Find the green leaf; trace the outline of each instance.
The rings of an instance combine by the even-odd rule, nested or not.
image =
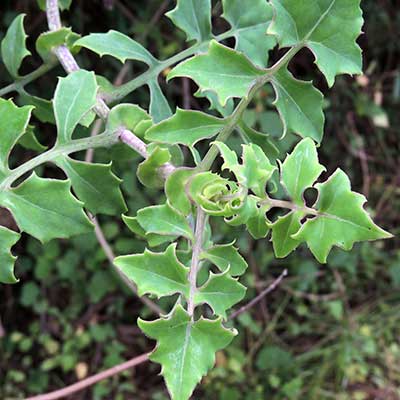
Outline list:
[[[56,31],[46,32],[41,34],[38,38],[36,42],[36,49],[38,53],[45,62],[47,62],[56,56],[52,52],[54,48],[63,45],[67,45],[68,38],[71,36],[75,36],[77,34],[73,34],[71,28],[66,28],[64,27]]]
[[[178,0],[176,8],[166,14],[178,28],[182,29],[187,34],[187,41],[194,40],[199,43],[211,38],[212,35],[211,30],[211,0]]]
[[[248,126],[242,121],[239,126],[240,131],[242,136],[244,136],[247,141],[252,143],[260,147],[270,161],[274,161],[278,158],[279,154],[279,150],[277,146],[270,140],[270,135],[262,133]]]
[[[23,24],[25,16],[25,14],[19,14],[13,21],[9,27],[1,44],[1,51],[2,59],[8,71],[13,78],[18,77],[18,71],[25,57],[31,54],[26,47],[26,36]]]
[[[212,91],[203,91],[199,90],[193,94],[195,95],[193,96],[200,98],[205,98],[209,101],[210,105],[209,110],[214,110],[221,114],[224,117],[231,115],[234,109],[235,104],[233,99],[229,99],[226,104],[225,106],[221,106],[216,93]]]
[[[155,125],[146,132],[146,140],[171,144],[182,144],[188,146],[194,146],[198,141],[216,136],[226,123],[223,119],[217,118],[198,111],[183,110],[178,108],[176,113],[170,118],[156,125]]]
[[[181,306],[177,305],[169,317],[150,322],[139,319],[138,324],[141,330],[150,338],[157,340],[157,347],[149,359],[162,365],[162,374],[165,379],[168,390],[173,400],[188,400],[196,386],[204,375],[212,368],[215,362],[215,353],[228,345],[236,334],[235,330],[229,330],[223,327],[220,319],[214,320],[201,319],[194,322]]]
[[[191,213],[192,209],[191,203],[186,192],[186,185],[188,184],[189,178],[193,175],[195,171],[189,168],[180,168],[167,177],[165,185],[165,191],[169,204],[174,208],[187,217]]]
[[[362,70],[362,63],[361,50],[356,43],[356,39],[360,35],[363,22],[360,6],[360,0],[316,0],[308,6],[297,0],[272,0],[271,2],[275,10],[275,17],[267,32],[277,36],[280,47],[290,47],[300,45],[306,46],[314,53],[317,65],[328,81],[329,86],[333,86],[336,74],[360,74]]]
[[[34,106],[33,111],[33,115],[42,122],[47,123],[55,124],[55,120],[52,102],[48,100],[29,94],[24,89],[20,89],[19,92],[18,103],[24,105],[29,105]]]
[[[74,43],[74,47],[84,47],[89,49],[101,56],[108,55],[118,59],[124,64],[127,60],[135,60],[144,62],[150,66],[159,62],[140,44],[129,37],[119,32],[111,30],[106,33],[93,33],[80,39]]]
[[[35,134],[34,127],[32,126],[28,126],[26,130],[26,131],[18,141],[18,144],[23,147],[29,150],[38,151],[36,152],[41,152],[46,151],[47,147],[41,144],[37,138]]]
[[[20,234],[10,230],[0,225],[0,241],[1,245],[0,252],[0,283],[10,284],[17,283],[18,281],[14,274],[14,266],[16,257],[12,256],[11,251],[12,246],[14,246],[20,238]]]
[[[147,158],[143,162],[139,164],[137,171],[138,178],[143,185],[147,187],[154,188],[162,188],[164,184],[164,180],[160,174],[159,168],[163,165],[170,161],[171,157],[169,150],[156,146],[151,152]]]
[[[43,242],[56,238],[67,238],[92,231],[92,225],[83,211],[82,207],[82,203],[72,196],[70,189],[70,181],[66,181],[47,179],[42,179],[34,173],[18,187],[0,193],[0,204],[10,210],[14,217],[20,229]]]
[[[161,235],[167,235],[182,236],[193,240],[193,232],[186,218],[167,204],[164,205],[152,206],[139,210],[137,214],[138,222],[147,233],[155,233]]]
[[[286,157],[285,161],[281,166],[281,181],[293,202],[300,206],[304,206],[303,194],[306,189],[312,187],[315,182],[321,174],[326,170],[319,162],[315,143],[311,139],[307,138],[298,143],[292,153]]]
[[[151,126],[151,117],[147,113],[147,112],[138,106],[133,104],[119,104],[111,109],[107,121],[107,131],[113,132],[122,127],[124,127],[129,130],[133,132],[139,137],[143,137],[149,123]],[[142,128],[146,127],[146,129]]]
[[[228,269],[226,272],[221,274],[214,274],[211,272],[208,281],[203,286],[199,288],[195,295],[195,304],[198,305],[206,303],[212,308],[215,314],[225,319],[226,319],[226,311],[243,299],[246,292],[246,288],[230,275]]]
[[[154,253],[146,249],[144,254],[138,254],[118,257],[114,260],[114,264],[130,279],[137,284],[139,297],[147,294],[156,295],[158,298],[168,296],[177,293],[183,294],[187,297],[189,293],[189,288],[188,275],[189,269],[182,265],[177,258],[175,252],[177,244],[173,244],[168,247],[164,253]]]
[[[284,258],[287,256],[300,245],[301,241],[296,239],[293,239],[293,235],[297,233],[301,227],[301,220],[305,216],[304,212],[298,211],[296,212],[291,212],[279,218],[272,226],[272,233],[271,240],[273,244],[274,253],[277,258]]]
[[[243,160],[243,175],[245,178],[246,187],[251,189],[257,196],[261,196],[265,195],[266,187],[267,182],[270,180],[274,172],[277,168],[272,165],[260,147],[251,143],[251,144],[242,146],[243,152],[242,158]]]
[[[154,123],[158,123],[168,118],[172,115],[172,111],[166,98],[162,91],[157,79],[151,80],[147,82],[150,92],[150,113],[154,122]]]
[[[213,40],[210,44],[209,50],[207,54],[195,56],[183,62],[174,68],[168,75],[168,80],[177,77],[188,77],[192,79],[199,85],[201,92],[208,91],[214,91],[218,96],[219,101],[224,107],[229,98],[240,98],[247,97],[249,91],[258,77],[263,76],[265,72],[255,67],[244,55],[233,50]]]
[[[243,52],[255,64],[261,67],[265,67],[268,62],[268,52],[276,46],[276,40],[274,36],[266,36],[266,32],[272,20],[273,13],[271,5],[264,0],[223,0],[223,13],[222,17],[228,21],[234,31],[236,42],[236,50]]]
[[[207,259],[219,268],[223,273],[229,269],[229,273],[233,276],[239,276],[243,274],[246,270],[248,266],[245,260],[239,253],[237,249],[232,244],[217,245],[205,251],[201,254],[201,259]]]
[[[254,144],[242,145],[243,151],[242,159],[243,163],[239,165],[236,153],[231,150],[223,142],[215,142],[224,160],[224,163],[221,168],[223,169],[227,169],[234,173],[239,183],[245,187],[254,191],[255,194],[261,197],[265,196],[265,190],[267,182],[268,182],[277,168],[271,164],[265,154],[260,147]]]
[[[56,161],[57,165],[64,170],[71,182],[74,191],[80,200],[84,203],[86,208],[94,214],[98,214],[117,215],[125,212],[127,208],[120,189],[121,180],[113,174],[111,167],[111,163],[107,165],[103,164],[93,164],[75,160],[68,157],[59,157]]]
[[[152,233],[148,233],[142,228],[137,219],[137,217],[131,217],[123,215],[122,218],[127,227],[135,234],[141,238],[147,240],[150,247],[156,247],[160,245],[165,243],[174,241],[176,238],[176,236],[159,235]]]
[[[355,242],[382,239],[391,237],[391,235],[375,225],[368,214],[363,207],[366,200],[364,196],[351,191],[351,187],[349,179],[343,171],[338,169],[325,183],[315,185],[319,192],[318,200],[314,206],[318,211],[319,214],[313,218],[307,220],[300,230],[293,237],[293,239],[306,242],[311,251],[320,263],[325,263],[328,255],[334,245],[348,251],[351,250]]]
[[[269,232],[270,228],[270,224],[267,222],[266,213],[270,207],[261,206],[256,209],[256,213],[250,217],[246,223],[247,230],[254,239],[258,240],[266,237]]]
[[[12,149],[25,132],[28,125],[33,107],[29,106],[22,107],[18,107],[10,100],[5,100],[0,97],[0,179],[9,173],[8,158]]]
[[[58,144],[62,144],[70,141],[74,130],[83,117],[93,108],[96,103],[97,85],[94,73],[83,70],[79,70],[70,74],[65,78],[60,78],[54,96],[54,110],[58,132]]]
[[[302,81],[295,79],[291,73],[287,69],[283,68],[273,76],[271,82],[276,93],[276,99],[274,103],[278,110],[284,125],[284,136],[288,131],[296,133],[303,137],[310,137],[319,143],[322,139],[324,131],[324,116],[322,108],[323,104],[323,95],[309,82]]]

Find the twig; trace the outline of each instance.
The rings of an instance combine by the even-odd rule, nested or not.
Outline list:
[[[66,387],[62,389],[38,396],[30,397],[24,400],[54,400],[66,397],[93,385],[105,379],[109,378],[122,372],[126,370],[136,366],[148,361],[149,354],[146,353],[121,364],[113,367],[74,384]]]
[[[95,234],[98,241],[100,245],[105,253],[108,260],[113,267],[115,271],[119,276],[122,281],[130,288],[133,293],[137,295],[140,300],[155,313],[158,315],[161,314],[165,314],[164,310],[163,310],[156,304],[146,297],[142,297],[138,296],[136,285],[131,281],[127,277],[119,268],[115,267],[114,262],[115,256],[112,249],[107,241],[101,228],[96,218],[93,218],[92,221],[95,227]]]
[[[287,276],[288,272],[286,268],[277,279],[269,286],[264,290],[261,293],[248,303],[236,311],[235,311],[230,315],[228,319],[231,320],[236,318],[241,314],[247,311],[254,306],[260,301],[267,295],[278,287],[282,281],[286,276]]]
[[[70,51],[66,46],[59,46],[54,49],[54,52],[67,73],[70,73],[79,70],[79,66]],[[145,158],[147,158],[146,144],[132,132],[121,127],[121,132],[119,139],[126,144],[131,147]],[[46,14],[50,31],[57,31],[62,28],[58,4],[58,0],[47,0],[46,5]],[[97,114],[103,119],[106,119],[110,111],[108,107],[102,98],[98,97],[96,105],[94,109]],[[174,170],[173,166],[171,165],[166,168],[161,169],[162,174],[169,173]],[[167,178],[164,174],[163,178]]]
[[[5,330],[2,324],[1,317],[0,320],[0,339],[4,337],[5,335]]]

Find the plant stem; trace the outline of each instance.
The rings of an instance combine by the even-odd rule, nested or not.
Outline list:
[[[255,95],[267,82],[271,81],[274,75],[289,62],[292,58],[303,46],[303,44],[296,45],[298,46],[293,47],[277,62],[271,67],[265,70],[266,74],[258,78],[246,97],[241,100],[234,111],[228,119],[227,123],[215,140],[217,141],[225,142],[230,136],[240,121],[244,113]],[[214,161],[218,155],[218,147],[213,144],[197,168],[200,171],[206,171],[210,169]]]
[[[121,99],[145,84],[150,81],[157,78],[160,73],[164,70],[195,54],[200,51],[206,50],[211,40],[208,40],[193,46],[163,61],[160,61],[152,66],[145,72],[139,76],[112,91],[111,93],[104,95],[104,99],[108,102],[116,101]],[[219,41],[219,42],[230,37],[234,36],[235,32],[234,30],[230,30],[214,38],[214,40]]]
[[[37,156],[18,167],[10,171],[8,176],[3,181],[0,186],[0,192],[6,190],[19,178],[31,170],[44,163],[52,161],[61,155],[67,155],[76,152],[86,150],[90,148],[108,147],[118,142],[118,134],[114,133],[110,133],[106,131],[102,134],[95,137],[90,137],[71,141],[70,143],[60,146],[55,146],[51,149]]]
[[[193,320],[195,305],[194,297],[197,290],[197,277],[200,267],[200,255],[202,251],[203,245],[204,233],[206,221],[206,215],[204,211],[198,206],[197,211],[195,234],[193,244],[192,257],[190,270],[189,275],[189,282],[190,286],[188,302],[188,313]]]
[[[270,205],[271,207],[275,207],[293,210],[294,211],[301,211],[307,214],[317,216],[321,214],[316,210],[312,208],[304,206],[303,207],[289,201],[287,201],[279,200],[268,198],[261,202],[261,205]]]
[[[58,64],[53,62],[54,63],[49,63],[43,64],[38,68],[32,72],[20,78],[13,83],[1,89],[0,90],[0,97],[5,95],[11,92],[17,91],[36,79],[42,76],[55,67]]]
[[[134,367],[148,361],[149,356],[150,355],[146,353],[136,357],[128,361],[101,372],[83,380],[59,390],[45,394],[27,398],[26,400],[54,400],[67,397],[72,395],[101,381],[107,379],[116,375],[126,370]]]
[[[145,158],[147,158],[146,144],[132,132],[121,126],[119,139],[124,143],[131,147]],[[54,49],[54,52],[67,73],[70,73],[79,70],[79,66],[70,51],[66,46],[59,46]],[[56,31],[62,28],[59,9],[58,6],[58,0],[46,0],[46,12],[49,29],[52,31]],[[99,117],[106,120],[110,111],[110,110],[105,102],[102,98],[98,97],[94,110]],[[173,171],[174,167],[168,163],[161,168],[161,174],[165,177]]]

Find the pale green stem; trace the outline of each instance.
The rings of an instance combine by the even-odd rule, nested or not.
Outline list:
[[[54,68],[58,64],[53,62],[54,63],[49,63],[41,65],[41,66],[32,72],[24,76],[19,78],[13,83],[1,89],[0,90],[0,97],[12,92],[17,91],[23,88],[28,84],[33,81],[42,76]]]
[[[210,43],[210,39],[201,43],[195,45],[163,61],[154,64],[149,69],[139,76],[112,91],[111,93],[102,95],[107,102],[111,102],[119,100],[126,96],[140,87],[144,86],[150,81],[157,78],[160,73],[165,70],[202,50],[206,50]],[[232,37],[234,34],[234,30],[230,30],[216,37],[213,39],[219,42],[225,39]]]
[[[286,209],[290,209],[290,210],[303,212],[310,215],[313,215],[317,216],[321,214],[316,210],[312,208],[304,206],[300,206],[296,204],[289,201],[278,200],[274,199],[268,198],[261,202],[261,205],[268,205],[272,207],[282,208]]]
[[[64,145],[56,145],[51,149],[37,156],[18,167],[9,171],[7,176],[0,185],[0,192],[9,189],[14,182],[26,173],[47,162],[51,162],[61,155],[65,155],[89,149],[90,148],[107,147],[111,146],[119,141],[118,133],[110,133],[106,131],[102,134],[94,137],[90,137],[76,140]]]
[[[188,313],[193,320],[195,305],[195,295],[197,291],[197,279],[198,273],[200,269],[200,256],[203,249],[203,245],[205,226],[207,217],[204,211],[198,206],[197,212],[195,232],[194,239],[192,246],[192,257],[189,275],[189,286],[190,284],[188,303]]]
[[[232,114],[227,119],[227,123],[217,137],[215,141],[225,142],[230,136],[240,121],[248,106],[257,92],[268,82],[272,80],[273,76],[282,69],[303,46],[303,44],[300,44],[290,49],[277,63],[275,63],[272,67],[265,70],[266,74],[257,79],[254,85],[250,90],[247,96],[242,99]],[[210,169],[214,161],[218,155],[218,149],[216,145],[213,144],[197,168],[200,171],[206,171]]]

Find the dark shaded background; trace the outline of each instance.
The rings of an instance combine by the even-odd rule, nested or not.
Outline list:
[[[240,334],[227,350],[218,354],[216,367],[204,381],[194,398],[230,400],[241,399],[359,400],[374,399],[386,400],[400,399],[400,255],[398,239],[360,245],[350,253],[334,250],[326,266],[318,265],[304,247],[283,261],[275,261],[269,241],[254,241],[242,231],[216,225],[215,232],[223,242],[237,237],[240,249],[249,261],[252,273],[244,278],[250,300],[286,267],[291,275],[281,287],[248,313],[242,315],[236,322]],[[54,241],[44,246],[26,236],[14,250],[20,257],[15,270],[22,281],[15,286],[0,286],[0,399],[13,399],[57,389],[151,349],[153,344],[145,339],[136,326],[136,317],[153,318],[149,311],[115,277],[93,234],[68,241]],[[289,66],[299,78],[310,79],[326,94],[327,127],[321,153],[329,174],[339,166],[348,173],[356,190],[369,196],[368,205],[377,223],[395,235],[399,234],[400,204],[400,1],[364,0],[365,32],[359,42],[364,51],[364,77],[340,77],[332,90],[328,90],[325,81],[313,64],[312,56],[304,49]],[[163,11],[173,8],[173,1],[74,0],[71,12],[63,14],[65,23],[82,35],[115,29],[131,35],[162,60],[186,47],[184,34],[176,30],[167,18],[162,17]],[[146,364],[71,397],[75,399],[168,399],[157,366]],[[45,17],[33,0],[3,1],[0,6],[0,39],[17,13],[27,13],[25,25],[29,37],[28,44],[34,55],[24,62],[22,73],[27,73],[40,66],[40,59],[34,52],[35,38],[46,29]],[[125,159],[114,162],[115,172],[124,179],[123,187],[132,215],[138,208],[159,202],[162,194],[157,191],[142,189],[135,176],[137,157],[128,153]],[[118,219],[100,218],[106,237],[117,255],[142,250],[145,244],[130,234]],[[246,118],[262,131],[277,135],[281,129],[271,108],[273,94],[266,88],[254,101]],[[177,80],[168,86],[162,83],[171,105],[203,109],[207,103],[191,96],[196,87],[188,81]],[[107,57],[100,60],[87,51],[78,56],[81,65],[113,81],[121,69],[120,62]],[[65,75],[60,67],[28,86],[31,93],[51,99],[58,77]],[[38,135],[43,143],[50,145],[56,140],[54,126],[38,123]],[[125,99],[148,108],[148,95],[146,89],[140,89]],[[33,153],[19,148],[13,154],[12,162],[19,163],[31,157]],[[125,70],[124,82],[141,72],[142,65],[130,64]],[[59,171],[50,166],[38,170],[43,176],[61,176]],[[14,224],[4,209],[0,211],[0,223],[13,228]],[[0,88],[11,82],[7,73],[0,65]],[[111,155],[101,150],[96,152],[96,161],[107,161]],[[215,32],[224,31],[226,23],[215,17]],[[271,56],[275,59],[281,54],[276,51]],[[216,16],[220,6],[215,2]]]

